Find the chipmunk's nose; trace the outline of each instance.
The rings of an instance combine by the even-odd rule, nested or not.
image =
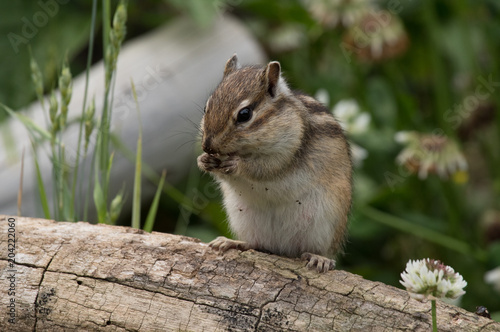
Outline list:
[[[202,147],[203,151],[209,154],[214,154],[218,152],[214,149],[212,145],[212,141],[211,137],[206,137],[203,142],[202,145]]]

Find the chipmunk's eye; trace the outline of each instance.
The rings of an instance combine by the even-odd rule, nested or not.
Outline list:
[[[250,120],[252,116],[252,110],[249,108],[247,107],[240,110],[237,115],[237,123],[242,123],[246,122]]]

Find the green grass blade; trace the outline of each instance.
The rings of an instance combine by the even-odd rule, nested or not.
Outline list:
[[[18,192],[17,211],[17,215],[20,216],[22,215],[22,200],[24,173],[24,156],[25,150],[23,147],[22,153],[21,162],[20,179]]]
[[[156,192],[151,206],[147,216],[143,230],[147,232],[151,232],[153,229],[156,216],[159,203],[159,201],[166,176],[166,172],[165,169],[162,173],[161,179]]]
[[[4,142],[4,148],[3,146],[6,156],[6,161],[10,162],[13,161],[17,160],[18,156],[16,146],[16,138],[11,127],[9,126],[4,126],[0,132],[1,138]]]
[[[102,30],[103,50],[107,50],[109,46],[109,40],[111,25],[111,4],[110,0],[103,0],[102,5],[102,23],[103,21]]]
[[[114,153],[113,151],[109,157],[107,164],[108,165],[106,171],[105,178],[105,182],[108,183],[109,183],[110,178],[110,174],[114,158]]]
[[[111,170],[113,164],[114,156],[114,152],[112,152],[108,159],[107,166],[108,164],[106,171],[104,181],[106,187],[109,187],[110,176]],[[107,224],[114,224],[111,214],[111,208],[107,209],[107,202],[109,201],[108,196],[109,196],[109,192],[104,192],[103,190],[103,198],[105,206],[106,213],[105,215]]]
[[[30,131],[30,133],[36,132],[43,138],[49,140],[51,139],[51,134],[47,131],[36,124],[29,118],[21,114],[15,112],[4,104],[0,103],[0,106],[4,108],[8,114],[22,122],[26,128]]]
[[[141,198],[141,190],[142,156],[142,126],[139,107],[136,93],[135,86],[131,79],[131,85],[134,98],[138,114],[139,126],[139,134],[138,136],[135,168],[134,183],[133,203],[132,216],[132,227],[138,229],[140,228],[140,220]]]
[[[94,202],[96,209],[98,217],[98,222],[101,223],[106,223],[106,202],[104,198],[103,192],[97,177],[96,175],[96,181],[95,181],[93,194]]]
[[[90,71],[92,64],[92,57],[94,45],[95,33],[96,24],[97,6],[97,0],[93,0],[92,7],[91,21],[90,32],[89,43],[87,57],[87,61],[85,75],[85,81],[84,98],[82,108],[82,118],[87,107],[86,106],[88,93],[89,77]]]
[[[51,219],[50,211],[47,197],[45,188],[41,174],[38,161],[37,155],[35,149],[34,143],[32,141],[34,156],[35,168],[38,187],[41,202],[44,214],[45,219]]]
[[[142,143],[142,139],[140,136],[138,139],[137,146],[136,163],[134,179],[133,207],[132,212],[132,227],[139,229],[140,227],[141,191],[141,167]]]

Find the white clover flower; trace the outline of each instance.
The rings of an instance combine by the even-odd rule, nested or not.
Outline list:
[[[400,132],[396,133],[395,138],[396,142],[407,145],[396,158],[397,163],[406,167],[410,172],[418,174],[419,178],[423,179],[427,178],[429,174],[436,174],[442,179],[448,179],[451,175],[455,182],[462,183],[467,181],[467,176],[468,164],[458,144],[452,139],[444,135],[426,134],[413,131],[411,132]]]
[[[495,290],[500,293],[500,267],[498,267],[494,269],[487,272],[484,277],[486,283],[492,284]]]
[[[408,290],[410,297],[420,300],[429,299],[448,298],[455,299],[465,294],[464,287],[468,284],[460,274],[455,272],[454,269],[441,263],[439,260],[433,260],[428,258],[421,260],[409,261],[406,266],[406,270],[401,275],[402,281],[399,282]]]

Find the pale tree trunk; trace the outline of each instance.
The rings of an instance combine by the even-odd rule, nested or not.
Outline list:
[[[218,255],[197,239],[154,232],[149,233],[125,227],[59,222],[18,217],[0,216],[0,331],[15,331],[107,330],[112,331],[395,331],[431,331],[430,303],[422,303],[409,298],[405,291],[377,282],[372,282],[344,271],[331,271],[323,275],[307,270],[301,261],[253,251],[243,252],[232,250],[223,255]],[[500,324],[453,306],[438,302],[438,326],[440,331],[500,331]],[[9,245],[9,234],[15,234],[15,249]],[[9,265],[9,256],[15,255],[16,264]]]

